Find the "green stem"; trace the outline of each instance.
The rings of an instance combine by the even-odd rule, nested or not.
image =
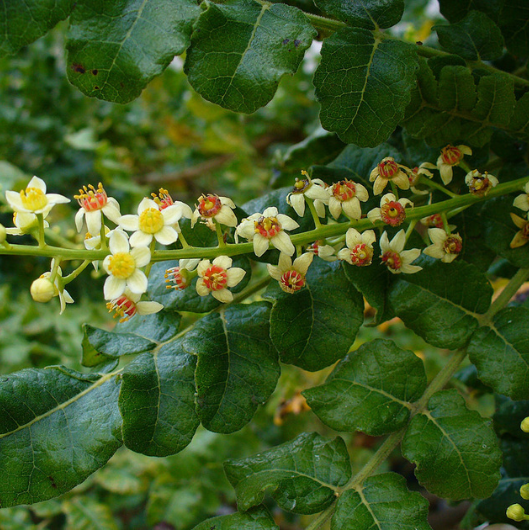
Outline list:
[[[62,279],[61,282],[62,286],[66,285],[78,277],[78,275],[92,262],[89,260],[85,260],[84,262],[71,273]]]
[[[103,251],[108,249],[108,242],[107,240],[105,226],[103,217],[103,215],[101,219],[100,238],[100,247]]]
[[[436,189],[453,198],[458,196],[458,195],[450,191],[442,185],[434,181],[424,177],[421,175],[419,179],[419,183],[420,183],[434,189]]]
[[[152,265],[153,261],[152,258],[154,255],[155,254],[156,240],[153,238],[150,245],[151,259],[151,260],[147,265],[145,269],[145,274],[148,278]]]
[[[409,238],[414,230],[418,220],[415,219],[410,222],[406,231],[406,240],[407,242]]]
[[[335,510],[335,505],[334,503],[328,508],[319,514],[317,518],[312,521],[306,528],[306,530],[315,530],[319,528],[328,521],[328,520],[333,514]]]
[[[248,286],[240,293],[235,295],[231,304],[235,304],[239,303],[245,299],[258,292],[267,286],[271,282],[271,277],[267,275],[260,280],[253,284]]]
[[[178,235],[178,240],[179,240],[181,244],[183,249],[186,249],[190,247],[190,246],[187,242],[182,232],[180,231]]]
[[[442,220],[444,229],[447,234],[451,234],[451,230],[449,225],[447,216],[446,212],[443,212],[441,215]]]
[[[308,205],[314,221],[316,229],[318,229],[322,227],[319,216],[318,215],[312,200],[305,197],[305,200]]]
[[[36,214],[37,219],[38,223],[38,243],[39,249],[42,249],[46,247],[45,237],[44,218],[43,214]]]
[[[215,220],[215,225],[218,242],[218,248],[224,248],[226,247],[226,243],[224,241],[224,235],[222,231],[221,224],[216,221]]]

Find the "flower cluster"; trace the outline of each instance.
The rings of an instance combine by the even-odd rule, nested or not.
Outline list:
[[[155,313],[163,308],[158,301],[142,300],[148,290],[151,265],[162,258],[156,246],[173,247],[177,254],[165,253],[178,258],[178,249],[182,247],[189,259],[180,259],[177,266],[168,268],[165,275],[168,290],[183,291],[192,287],[198,296],[211,296],[223,304],[234,301],[233,290],[250,271],[233,265],[232,256],[247,253],[251,247],[257,259],[272,249],[279,251],[277,265],[268,263],[267,271],[285,293],[294,293],[306,287],[310,266],[315,258],[330,261],[340,260],[357,267],[369,267],[375,262],[386,266],[390,274],[414,274],[422,269],[415,261],[421,253],[449,264],[463,252],[463,239],[448,222],[446,212],[421,219],[419,233],[430,240],[423,249],[408,247],[418,219],[414,206],[432,198],[420,198],[435,189],[455,195],[433,179],[435,169],[444,185],[449,184],[454,176],[453,168],[459,165],[468,170],[463,158],[473,152],[465,145],[443,147],[436,164],[424,162],[413,168],[397,162],[393,157],[384,157],[362,182],[373,182],[373,195],[380,195],[389,184],[392,191],[382,195],[378,207],[362,211],[369,199],[369,191],[359,179],[343,178],[337,182],[314,179],[304,170],[286,197],[286,204],[266,207],[262,213],[253,213],[239,221],[234,202],[229,198],[210,193],[200,195],[193,211],[186,203],[174,200],[165,188],[140,201],[135,214],[122,215],[118,201],[108,196],[102,184],[84,186],[75,197],[79,205],[75,220],[77,232],[85,230],[84,247],[91,257],[68,276],[63,276],[60,250],[53,260],[50,269],[33,282],[31,293],[35,301],[46,302],[57,296],[61,303],[61,311],[73,300],[65,288],[90,262],[107,275],[103,289],[108,308],[122,321],[134,316]],[[46,183],[34,176],[23,191],[6,191],[6,200],[14,213],[13,226],[7,229],[0,225],[0,245],[8,245],[5,237],[26,234],[35,235],[41,249],[45,245],[46,219],[55,205],[70,202],[65,196],[46,192]],[[187,218],[192,229],[199,221],[217,233],[218,245],[216,252],[204,253],[186,243],[179,223]],[[465,179],[470,194],[484,196],[499,183],[495,176],[475,170],[467,171]],[[529,218],[512,213],[510,218],[519,230],[509,245],[514,249],[529,241]],[[529,183],[514,201],[514,207],[529,213]],[[312,241],[303,233],[292,235],[301,226],[310,230],[310,222],[316,227]],[[344,229],[328,231],[337,221]],[[404,190],[409,197],[399,197],[399,190]],[[408,229],[392,230],[406,224]],[[373,228],[381,228],[378,236]],[[321,236],[333,232],[333,237]]]

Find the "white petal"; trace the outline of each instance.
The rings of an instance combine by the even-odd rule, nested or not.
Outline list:
[[[404,265],[411,263],[420,256],[422,250],[418,249],[409,249],[411,250],[402,251],[400,252],[400,256]]]
[[[443,249],[443,248],[437,245],[434,244],[427,247],[423,250],[423,254],[424,254],[437,259],[443,259],[446,254],[446,253]],[[457,257],[456,253],[453,255]]]
[[[253,220],[248,220],[242,222],[236,229],[236,234],[237,234],[249,240],[253,239],[255,235],[255,228]]]
[[[428,230],[428,235],[430,239],[433,244],[441,245],[445,242],[447,238],[447,234],[444,229],[436,228],[431,228],[429,229]]]
[[[200,262],[200,259],[182,259],[180,260],[179,261],[179,267],[184,268],[190,271],[193,271],[197,266]]]
[[[119,224],[118,221],[121,215],[120,210],[119,204],[115,198],[109,197],[106,205],[102,209],[102,210],[106,217],[116,224]]]
[[[345,214],[349,217],[353,219],[360,219],[362,214],[361,211],[361,207],[358,198],[355,197],[343,203],[342,202],[342,207]]]
[[[232,210],[227,206],[222,206],[220,211],[215,216],[215,220],[221,224],[226,226],[233,227],[237,226],[238,221],[236,216]]]
[[[176,201],[173,203],[181,207],[183,217],[188,218],[186,219],[191,219],[193,212],[191,208],[186,204],[180,201]]]
[[[147,291],[148,284],[148,280],[146,276],[143,272],[138,269],[136,269],[130,277],[126,281],[128,288],[134,293],[143,293]]]
[[[270,265],[272,264],[267,264],[267,268],[270,276],[274,279],[278,281],[281,279],[283,273],[278,266]]]
[[[236,286],[242,280],[246,273],[244,269],[236,267],[231,267],[227,272],[227,286],[232,287]]]
[[[393,176],[392,182],[401,189],[407,190],[410,186],[409,179],[406,173],[405,173],[401,171],[394,178]]]
[[[400,271],[403,273],[407,274],[411,274],[416,273],[422,270],[422,267],[413,265],[405,264],[401,267]]]
[[[174,204],[169,206],[161,211],[162,216],[164,220],[164,225],[171,225],[177,222],[181,219],[182,215],[182,208]]]
[[[408,207],[408,206],[413,208],[414,206],[413,202],[410,200],[406,198],[401,198],[398,202],[404,207]]]
[[[356,229],[352,228],[349,228],[346,234],[346,244],[350,249],[357,245],[363,243],[362,236]]]
[[[227,256],[219,256],[213,260],[213,265],[216,265],[226,270],[230,268],[232,265],[232,259]]]
[[[516,197],[513,203],[514,206],[524,211],[529,211],[529,198],[526,192],[525,194],[519,195]]]
[[[314,254],[309,252],[303,254],[294,260],[293,267],[296,270],[300,273],[304,275],[308,272],[307,271],[313,260]]]
[[[456,147],[465,155],[472,155],[472,151],[470,147],[464,145],[460,145]]]
[[[47,189],[46,185],[44,181],[38,177],[34,176],[30,181],[27,186],[27,188],[36,188],[40,190],[45,194]]]
[[[314,199],[318,199],[324,201],[328,200],[328,195],[327,191],[323,188],[313,183],[312,186],[309,188],[305,194],[308,198]]]
[[[210,290],[205,286],[203,278],[199,278],[197,281],[196,286],[196,290],[200,297],[201,296],[206,296],[209,294]]]
[[[113,276],[108,276],[104,284],[104,298],[107,300],[112,300],[122,295],[125,289],[126,285],[126,281],[123,279],[117,278]]]
[[[284,231],[280,231],[277,235],[272,238],[271,239],[272,244],[279,250],[291,256],[295,252],[295,248],[288,235]]]
[[[197,221],[200,217],[200,214],[198,209],[194,209],[196,210],[192,213],[191,220],[191,227],[193,228]]]
[[[374,231],[372,230],[367,230],[362,233],[362,242],[372,247],[373,244],[376,240],[376,236]]]
[[[268,250],[269,246],[269,239],[268,239],[264,237],[260,234],[255,234],[255,236],[253,240],[253,244],[254,252],[258,258],[259,257],[261,256]],[[280,232],[283,233],[285,232]]]
[[[390,250],[390,245],[388,237],[387,232],[383,232],[383,233],[380,240],[380,247],[383,254]]]
[[[328,203],[328,197],[327,200],[324,202],[320,200],[316,199],[314,202],[314,206],[318,217],[324,218],[326,217],[325,208],[325,203]]]
[[[290,194],[289,199],[289,203],[295,211],[300,217],[303,217],[305,210],[305,199],[303,194]]]
[[[368,200],[369,196],[368,190],[362,185],[357,183],[355,183],[356,192],[356,196],[360,201],[364,202]]]
[[[381,220],[381,208],[375,208],[371,210],[367,213],[367,215],[368,219],[373,223],[379,220]]]
[[[75,224],[78,232],[81,232],[83,225],[83,220],[85,212],[84,208],[80,208],[76,214],[75,217]],[[91,234],[94,235],[96,234]]]
[[[374,195],[379,195],[385,188],[388,182],[388,180],[380,177],[378,177],[375,182],[374,184],[373,191]]]
[[[226,205],[227,206],[231,209],[235,209],[235,207],[236,207],[234,203],[230,198],[224,197],[219,197],[219,199],[222,205]]]
[[[233,294],[227,289],[225,288],[220,290],[212,291],[212,296],[222,303],[229,303],[233,301]]]
[[[97,211],[86,212],[85,215],[88,232],[92,235],[95,236],[99,234],[101,229],[101,217],[102,215],[100,210],[95,210]]]
[[[137,313],[141,315],[145,315],[152,314],[156,313],[162,310],[164,306],[158,302],[152,301],[145,301],[136,303]]]
[[[342,209],[342,203],[339,201],[334,197],[330,197],[329,202],[329,210],[334,219],[338,219],[341,213]]]
[[[349,248],[345,248],[340,250],[337,254],[337,256],[340,260],[344,260],[352,264],[351,253],[350,249]]]
[[[492,186],[493,187],[497,186],[499,182],[497,178],[495,176],[488,174],[487,177]]]
[[[393,202],[397,200],[395,195],[392,193],[388,193],[384,195],[383,195],[381,199],[380,204],[381,207],[390,202]]]
[[[11,208],[15,211],[20,212],[31,212],[25,208],[22,202],[20,194],[16,192],[8,190],[5,194],[6,195],[6,199]]]
[[[445,164],[441,164],[440,169],[440,175],[442,180],[445,186],[451,182],[453,175],[453,170],[452,166]]]
[[[151,254],[149,248],[145,246],[139,246],[132,249],[130,253],[132,257],[133,257],[135,261],[136,267],[141,267],[145,266],[149,263],[151,258]],[[132,291],[135,292],[137,291]]]
[[[288,270],[292,267],[292,261],[289,255],[284,253],[280,253],[279,261],[278,262],[278,266],[280,270],[282,273]]]
[[[147,234],[138,230],[131,235],[130,239],[130,243],[131,247],[144,247],[149,246],[153,238],[153,234]]]
[[[149,198],[145,197],[147,198],[142,199],[138,207],[138,215],[139,215],[144,211],[147,209],[151,208],[157,210],[159,209],[157,203],[153,200]]]
[[[278,215],[278,209],[275,207],[269,207],[265,209],[262,215],[265,217],[277,217]]]
[[[198,275],[202,277],[206,271],[211,265],[211,262],[208,260],[202,260],[198,265],[197,269]]]
[[[109,245],[110,250],[113,255],[120,252],[128,253],[130,248],[128,239],[124,232],[120,230],[114,230],[110,238]]]
[[[135,231],[139,230],[139,216],[135,215],[125,215],[120,217],[119,217],[117,222],[120,227],[128,231]]]
[[[406,241],[406,237],[405,232],[404,230],[400,230],[393,238],[390,245],[391,249],[396,252],[401,253],[401,252],[404,248]]]
[[[279,214],[276,216],[284,231],[285,230],[293,230],[299,227],[299,224],[291,218],[290,217],[283,214]]]
[[[48,199],[49,203],[55,204],[68,203],[72,201],[68,198],[62,195],[58,194],[47,194],[46,197]]]
[[[155,239],[162,245],[169,245],[175,242],[178,238],[178,234],[175,229],[169,226],[164,226],[161,230],[154,235]]]

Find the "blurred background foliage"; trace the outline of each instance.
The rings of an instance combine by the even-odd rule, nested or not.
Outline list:
[[[325,164],[333,160],[346,146],[318,127],[318,106],[314,100],[311,77],[317,65],[320,42],[315,41],[296,76],[284,78],[272,103],[250,116],[235,114],[205,101],[189,87],[179,58],[133,102],[123,106],[88,98],[69,85],[64,74],[64,23],[17,55],[0,58],[0,191],[22,188],[33,174],[43,178],[51,191],[72,197],[82,185],[103,183],[109,195],[119,200],[124,213],[133,213],[140,199],[164,186],[177,199],[193,205],[201,193],[215,193],[233,198],[239,205],[278,186],[287,185],[309,164]],[[308,409],[299,391],[322,382],[333,367],[312,374],[291,366],[285,366],[275,394],[243,431],[227,436],[200,430],[189,447],[178,455],[158,460],[123,449],[87,481],[62,497],[32,506],[0,510],[0,530],[63,529],[124,529],[189,530],[206,518],[235,511],[235,493],[225,478],[221,463],[228,458],[240,458],[285,442],[304,431],[316,431],[330,438],[338,434],[322,424]],[[57,299],[46,305],[32,303],[28,288],[33,279],[50,268],[46,260],[0,257],[0,375],[25,368],[61,364],[80,369],[82,323],[111,328],[113,320],[104,307],[101,278],[88,272],[68,287],[75,301],[60,319]],[[424,359],[430,377],[437,372],[446,353],[428,346],[396,320],[375,328],[363,328],[354,347],[375,337],[390,336],[400,346],[411,350]],[[397,30],[412,40],[426,40],[437,15],[427,10],[425,0],[407,1],[407,13]],[[75,200],[70,207],[55,208],[52,218],[55,238],[81,243],[73,224]],[[370,457],[380,440],[362,434],[344,436],[357,469]],[[471,373],[461,376],[461,389],[468,394],[470,405],[489,417],[495,409],[492,396],[467,387]],[[282,530],[304,529],[309,519],[280,511],[269,505]],[[451,528],[446,504],[430,497],[434,528]],[[412,467],[396,454],[385,465],[409,478],[411,489],[420,489],[413,476]],[[11,214],[0,201],[0,222],[11,227]],[[436,509],[445,515],[435,527]],[[305,0],[299,0],[300,6],[314,11]],[[321,150],[313,139],[324,138]]]

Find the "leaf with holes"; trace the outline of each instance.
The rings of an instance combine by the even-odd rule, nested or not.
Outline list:
[[[370,477],[360,486],[346,491],[337,501],[336,509],[331,522],[331,530],[364,530],[368,528],[375,528],[379,530],[391,530],[408,528],[415,530],[431,530],[427,521],[429,502],[417,492],[411,492],[407,489],[405,479],[401,476],[394,473],[385,473]]]
[[[0,474],[3,478],[0,494],[0,508],[23,504],[31,504],[52,498],[68,491],[85,480],[92,473],[104,465],[121,445],[121,419],[117,405],[119,382],[113,375],[90,376],[61,367],[51,367],[43,369],[27,369],[0,378]]]
[[[456,500],[471,498],[488,498],[496,487],[500,478],[501,454],[496,436],[488,421],[482,418],[477,412],[468,410],[463,399],[455,389],[436,393],[428,402],[428,409],[417,415],[412,419],[402,444],[402,450],[404,457],[416,464],[415,474],[420,483],[432,493],[441,497]]]
[[[314,77],[317,98],[321,105],[320,120],[324,128],[337,133],[341,140],[364,147],[374,147],[387,139],[403,118],[415,84],[416,52],[409,44],[393,40],[381,40],[375,37],[370,30],[358,28],[345,28],[324,40],[321,54],[322,58]]]
[[[283,4],[261,4],[247,0],[230,0],[221,4],[206,2],[194,30],[191,47],[188,52],[184,69],[193,88],[206,99],[223,107],[238,112],[251,113],[265,105],[273,98],[280,80],[284,74],[294,74],[312,40],[317,34],[301,11],[294,7]]]
[[[229,306],[204,317],[185,336],[182,344],[185,352],[199,356],[195,375],[197,392],[196,402],[197,412],[202,424],[208,429],[215,432],[230,433],[240,429],[249,422],[259,405],[264,403],[275,389],[280,372],[276,351],[269,338],[270,304],[262,302]]]
[[[310,371],[317,371],[344,357],[350,348],[363,321],[363,297],[346,278],[339,262],[331,263],[318,259],[313,261],[306,276],[306,287],[292,294],[283,292],[277,282],[273,282],[263,296],[274,301],[270,323],[271,340],[279,352],[281,360],[286,363],[295,365]]]
[[[422,362],[414,353],[398,348],[393,342],[386,340],[374,340],[363,345],[356,351],[351,353],[337,365],[324,384],[307,390],[303,392],[311,409],[325,424],[338,431],[361,431],[372,436],[378,436],[398,430],[408,421],[413,402],[420,398],[426,387],[426,376]]]
[[[224,465],[226,474],[230,482],[236,490],[238,507],[244,511],[262,502],[265,492],[270,493],[281,508],[295,513],[310,514],[322,511],[334,501],[336,488],[345,485],[351,476],[349,456],[344,441],[339,437],[329,442],[316,433],[303,433],[295,439],[257,455],[241,460],[228,460]]]
[[[67,44],[68,55],[67,60],[69,81],[87,95],[118,103],[127,103],[135,99],[152,79],[162,73],[176,55],[183,53],[189,45],[193,22],[198,17],[200,10],[195,0],[125,0],[118,2],[110,2],[103,0],[79,0],[72,14]]]

